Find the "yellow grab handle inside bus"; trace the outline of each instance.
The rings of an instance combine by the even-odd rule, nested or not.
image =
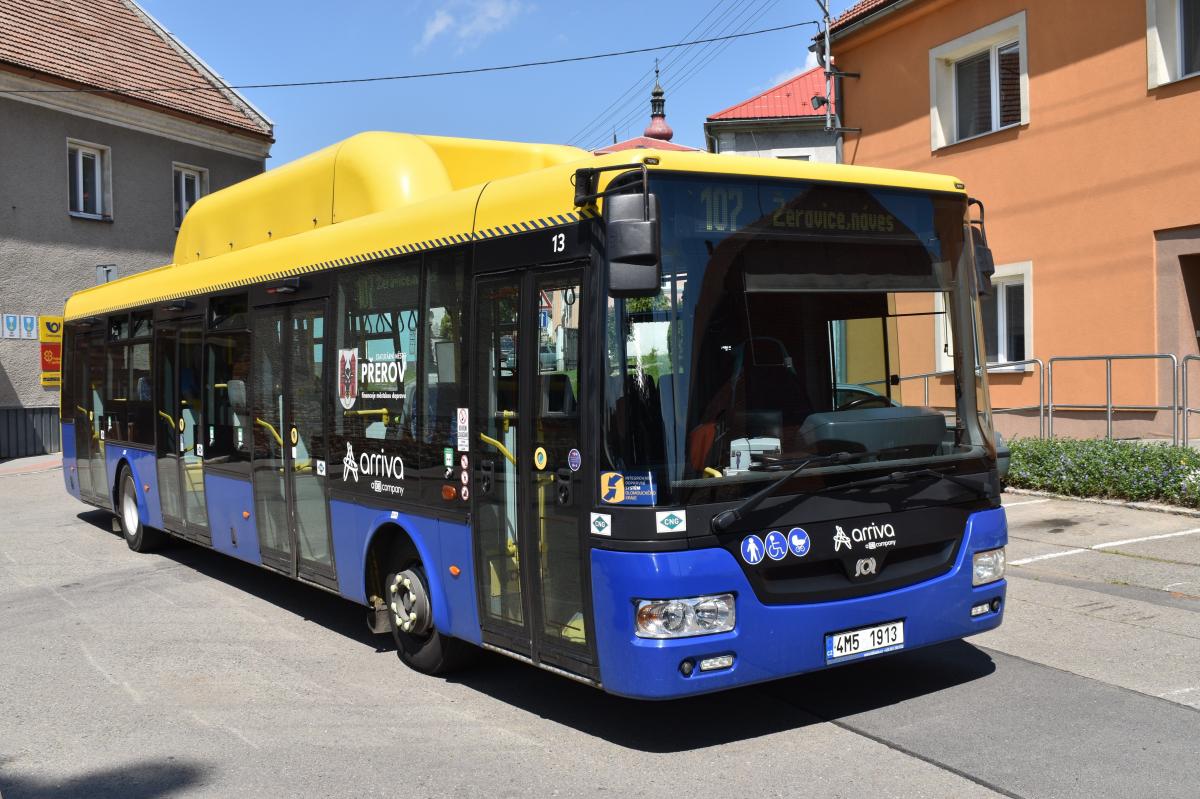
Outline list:
[[[719,478],[724,476],[720,471],[712,467],[705,467],[703,471],[706,474],[710,476]]]
[[[391,414],[388,408],[372,409],[348,410],[344,411],[344,416],[382,416],[381,420],[385,426],[390,425]]]
[[[282,437],[275,427],[268,422],[260,418],[256,418],[255,423],[267,429],[282,449],[283,445],[283,441]]]
[[[500,451],[503,456],[511,463],[515,466],[517,461],[514,456],[503,443],[480,432],[480,439],[486,443],[491,445]]]

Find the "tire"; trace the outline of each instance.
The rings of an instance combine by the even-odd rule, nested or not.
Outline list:
[[[446,674],[469,665],[478,657],[480,650],[472,644],[444,634],[437,630],[433,623],[428,587],[422,567],[419,563],[411,563],[405,568],[389,573],[385,585],[385,600],[388,606],[388,618],[399,658],[409,667],[419,672],[432,675]]]
[[[152,551],[161,545],[163,537],[159,531],[144,526],[140,518],[137,502],[137,487],[130,469],[126,466],[122,468],[118,480],[118,490],[116,506],[116,516],[125,541],[130,549],[139,553]]]

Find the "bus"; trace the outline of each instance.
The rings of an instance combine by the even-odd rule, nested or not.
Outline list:
[[[974,635],[1002,623],[1006,521],[999,499],[1002,462],[989,406],[980,296],[990,290],[990,258],[979,209],[955,178],[870,168],[646,149],[598,156],[572,147],[367,132],[199,200],[183,220],[171,264],[80,291],[66,301],[61,414],[65,485],[70,494],[113,515],[131,550],[144,552],[175,536],[360,603],[373,632],[393,635],[401,661],[422,673],[447,673],[488,649],[622,696],[661,699],[728,689]]]

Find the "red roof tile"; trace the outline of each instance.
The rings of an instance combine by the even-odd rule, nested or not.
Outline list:
[[[271,124],[232,89],[212,90],[223,83],[163,30],[131,0],[0,0],[0,63],[93,88],[116,89],[114,94],[269,137],[272,132]],[[134,92],[139,87],[203,88],[199,91]]]
[[[614,152],[635,149],[655,149],[669,151],[685,151],[698,152],[697,148],[687,146],[660,139],[643,136],[633,138],[612,144],[593,151],[596,156]]]
[[[708,117],[708,121],[775,118],[787,118],[824,116],[824,110],[814,111],[810,99],[815,95],[825,96],[825,76],[822,68],[815,67],[751,98]]]
[[[836,31],[849,25],[885,7],[900,1],[898,0],[861,0],[838,16],[830,25],[830,31]]]

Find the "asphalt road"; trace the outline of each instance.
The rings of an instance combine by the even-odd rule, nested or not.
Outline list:
[[[8,463],[0,474],[0,648],[0,793],[6,799],[25,797],[296,796],[551,796],[1190,797],[1200,788],[1200,519],[1078,503],[1010,496],[1010,585],[1007,622],[998,630],[970,640],[685,702],[648,704],[616,698],[495,655],[455,679],[429,678],[404,669],[386,639],[368,635],[357,605],[185,543],[150,556],[131,553],[103,515],[64,495],[60,470],[21,475]]]

